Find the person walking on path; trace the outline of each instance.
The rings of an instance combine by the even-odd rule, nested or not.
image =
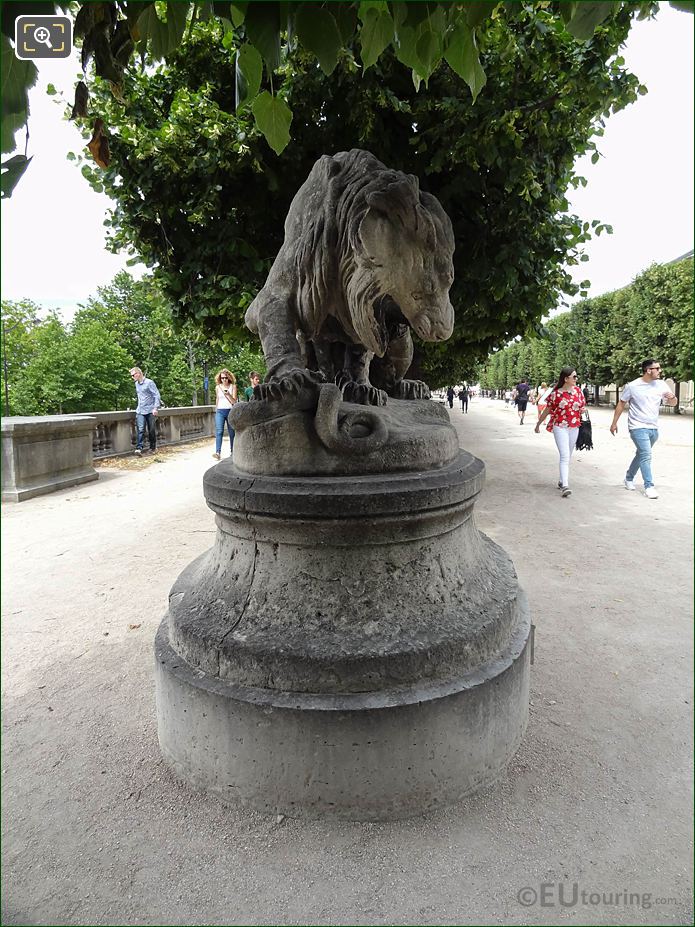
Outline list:
[[[449,386],[446,392],[447,401],[451,409],[453,409],[453,403],[455,396],[455,392],[453,387]]]
[[[225,425],[227,426],[230,442],[230,453],[232,453],[235,433],[229,421],[229,414],[238,398],[235,375],[225,368],[218,372],[215,378],[216,405],[215,420],[215,431],[216,447],[213,457],[220,460]]]
[[[650,499],[658,499],[658,493],[654,486],[651,464],[652,448],[658,439],[658,424],[659,408],[663,398],[667,405],[673,406],[677,405],[677,398],[661,378],[661,366],[655,359],[647,359],[641,364],[642,376],[628,383],[623,389],[620,401],[617,403],[610,429],[612,435],[617,434],[619,419],[628,404],[628,429],[630,437],[636,448],[636,452],[627,470],[624,480],[624,487],[631,492],[636,489],[634,479],[639,468],[643,479],[645,496]]]
[[[160,394],[156,385],[152,379],[146,378],[139,367],[130,368],[129,373],[134,380],[138,399],[136,410],[136,419],[137,437],[135,455],[141,457],[143,449],[145,426],[148,430],[149,448],[152,453],[156,450],[156,418],[161,402]]]
[[[565,367],[560,372],[557,383],[548,396],[546,406],[539,418],[534,430],[538,433],[542,422],[550,415],[550,422],[546,427],[548,431],[552,431],[559,454],[559,468],[560,478],[557,485],[561,489],[563,499],[572,495],[569,486],[569,466],[571,456],[576,444],[580,421],[585,402],[581,389],[577,385],[577,373],[573,367]]]
[[[537,393],[537,418],[540,419],[540,415],[546,407],[548,397],[552,391],[552,387],[548,387],[546,383],[542,382],[539,387]]]
[[[469,394],[468,388],[464,386],[459,390],[458,397],[460,399],[462,408],[462,413],[467,414],[468,410]]]
[[[244,393],[244,397],[246,401],[250,401],[253,397],[254,391],[254,387],[259,385],[261,380],[260,376],[257,372],[253,371],[249,375],[249,379],[250,385],[245,388]]]
[[[527,378],[524,377],[515,387],[517,409],[521,425],[523,425],[529,397],[529,386]]]

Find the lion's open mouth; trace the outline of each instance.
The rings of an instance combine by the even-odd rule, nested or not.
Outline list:
[[[386,344],[398,337],[401,337],[409,326],[408,320],[406,319],[397,303],[388,294],[376,300],[373,307],[374,315],[381,333],[386,336]]]

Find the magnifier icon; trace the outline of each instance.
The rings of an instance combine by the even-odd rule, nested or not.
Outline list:
[[[53,49],[50,39],[50,33],[49,29],[43,26],[38,26],[34,32],[34,40],[39,43],[46,45],[49,49]]]

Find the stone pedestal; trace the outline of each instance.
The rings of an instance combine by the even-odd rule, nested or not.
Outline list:
[[[226,461],[205,474],[206,501],[216,514],[218,533],[214,547],[180,574],[155,644],[159,739],[166,761],[189,783],[225,799],[263,810],[296,815],[333,815],[352,820],[387,820],[410,816],[453,801],[495,780],[515,751],[527,723],[530,617],[512,565],[504,551],[477,530],[472,517],[474,501],[482,488],[484,465],[462,450],[448,466],[420,473],[331,477],[252,477]]]
[[[2,501],[20,501],[99,478],[93,466],[92,443],[95,419],[87,416],[56,415],[52,416],[8,417],[2,419]]]

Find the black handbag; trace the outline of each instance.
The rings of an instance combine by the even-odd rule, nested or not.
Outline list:
[[[580,422],[576,444],[576,450],[592,450],[593,448],[591,420],[589,416],[588,411],[584,410],[583,416]]]

